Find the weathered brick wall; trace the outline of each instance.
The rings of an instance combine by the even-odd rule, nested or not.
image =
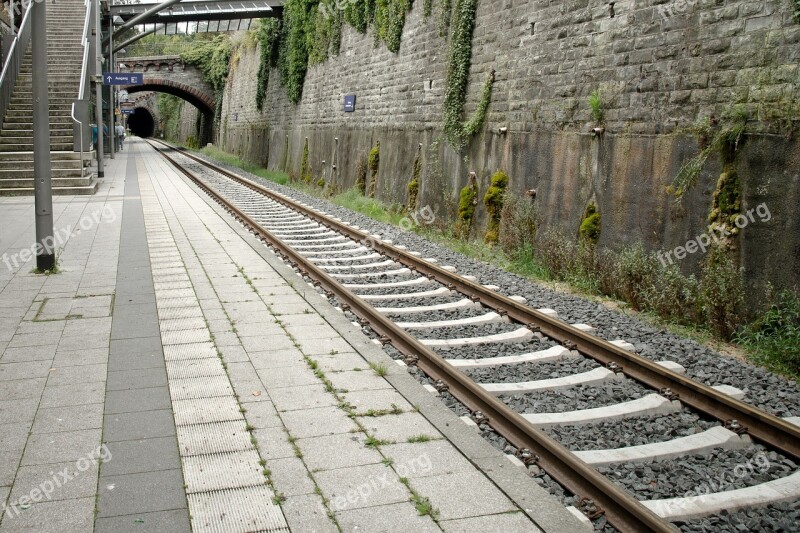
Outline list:
[[[513,191],[537,189],[536,203],[542,225],[575,234],[587,202],[595,202],[604,218],[600,243],[612,246],[640,241],[650,248],[670,249],[703,232],[721,166],[712,158],[679,209],[665,190],[684,162],[699,151],[696,138],[685,129],[704,116],[722,117],[740,103],[749,112],[748,138],[737,160],[746,205],[769,202],[773,221],[743,231],[741,258],[751,282],[777,281],[780,286],[800,285],[800,212],[800,141],[788,135],[800,115],[800,26],[792,18],[792,0],[618,0],[613,7],[601,0],[480,0],[473,39],[471,74],[465,116],[473,111],[482,83],[493,68],[496,74],[487,123],[462,155],[435,141],[441,135],[443,98],[446,75],[447,39],[438,35],[438,0],[426,21],[419,1],[408,15],[398,55],[376,45],[371,31],[363,36],[345,24],[340,55],[309,69],[299,105],[289,103],[277,71],[271,70],[263,112],[255,108],[258,51],[243,49],[228,79],[218,140],[224,148],[270,168],[298,172],[306,138],[309,144],[309,163],[315,175],[342,188],[353,184],[357,163],[378,140],[382,143],[377,196],[404,204],[415,158],[422,157],[421,201],[434,207],[439,216],[449,216],[470,171],[477,173],[481,195],[495,169],[508,170]],[[588,95],[598,88],[602,95],[606,134],[593,137]],[[357,111],[343,114],[342,101],[345,94],[357,94]],[[433,159],[440,160],[442,178],[434,180]],[[688,270],[701,258],[699,254],[684,262]],[[485,213],[480,205],[476,223],[481,227]]]
[[[746,103],[751,117],[767,120],[785,111],[799,98],[800,26],[792,18],[792,0],[620,0],[614,3],[612,19],[608,2],[597,0],[484,0],[479,3],[473,42],[470,97],[473,101],[490,69],[497,73],[490,110],[489,129],[504,126],[515,132],[544,128],[579,128],[590,120],[587,98],[594,88],[602,91],[608,131],[663,133],[693,122],[701,115],[720,115],[734,103]],[[440,127],[447,49],[446,39],[438,36],[436,5],[432,16],[424,21],[420,2],[408,15],[398,55],[381,46],[375,47],[372,34],[361,35],[345,24],[340,55],[308,70],[301,104],[295,106],[288,102],[276,71],[271,72],[265,113],[259,113],[254,105],[257,54],[243,54],[231,85],[229,109],[238,111],[240,123],[265,124],[284,129],[297,126],[318,128],[327,126],[431,128]],[[342,96],[351,93],[358,95],[357,112],[342,114]]]

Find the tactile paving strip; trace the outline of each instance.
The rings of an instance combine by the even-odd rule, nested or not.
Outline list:
[[[156,278],[156,296],[170,392],[193,529],[196,533],[216,532],[235,533],[288,530],[281,508],[273,500],[273,494],[266,482],[260,458],[236,397],[198,303],[198,297],[214,297],[196,290],[189,280],[187,268],[193,273],[204,268],[191,253],[184,262],[166,223],[153,239],[160,244],[150,249],[154,269],[162,274]],[[164,213],[156,208],[155,194],[143,195],[148,230],[155,226],[152,219],[165,220]],[[182,246],[190,243],[182,237],[176,240]],[[144,189],[150,190],[151,185],[147,183]]]
[[[173,331],[161,331],[162,342],[164,345],[183,344],[204,342],[211,341],[210,333],[207,328],[204,327],[201,329],[177,330]]]
[[[252,486],[264,485],[265,477],[259,465],[260,458],[256,450],[248,450],[239,452],[186,457],[183,462],[184,470],[184,479],[187,486],[187,493],[192,493],[230,489]]]
[[[164,346],[165,361],[172,361],[198,359],[211,358],[218,358],[219,356],[215,345],[211,342],[198,343],[181,345],[174,345]]]
[[[233,397],[227,396],[216,398],[205,398],[197,400],[178,400],[173,402],[173,409],[176,425],[181,426],[185,425],[244,420],[238,403]]]
[[[210,376],[208,377],[203,377],[184,379],[168,379],[169,388],[173,401],[181,400],[227,396],[233,397],[233,391],[227,376]]]
[[[204,455],[209,454],[253,450],[250,434],[247,430],[244,420],[235,421],[193,425],[177,427],[177,432],[181,456]]]
[[[175,379],[183,379],[203,377],[220,376],[225,374],[221,361],[217,358],[208,357],[210,358],[181,360],[171,360],[166,363],[168,374]]]
[[[191,514],[192,531],[213,533],[230,533],[235,531],[250,532],[268,532],[289,531],[280,509],[277,505],[272,504],[272,492],[265,485],[260,486],[205,493],[189,494],[188,498]]]

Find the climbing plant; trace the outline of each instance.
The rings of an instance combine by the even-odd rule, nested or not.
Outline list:
[[[445,37],[448,35],[450,27],[452,14],[452,0],[440,0],[439,5],[439,33],[440,37]]]
[[[219,122],[219,117],[221,116],[223,95],[226,81],[229,70],[232,50],[232,44],[227,35],[219,35],[209,41],[201,41],[182,53],[181,58],[185,63],[196,66],[202,72],[203,78],[214,90],[215,98],[215,122]]]
[[[374,17],[375,5],[376,0],[352,0],[345,5],[344,14],[344,20],[360,33],[365,33],[372,22]]]
[[[491,95],[491,91],[494,80],[494,71],[491,71],[485,83],[475,112],[470,119],[462,124],[462,115],[467,93],[472,50],[472,34],[474,29],[477,0],[456,0],[453,16],[453,26],[449,44],[447,74],[443,108],[444,134],[449,144],[459,152],[463,149],[468,138],[480,129],[484,121]]]
[[[226,35],[219,35],[212,40],[201,42],[181,54],[181,59],[185,62],[195,66],[202,72],[204,80],[216,91],[221,91],[224,87],[228,73],[232,47],[230,40]]]
[[[328,57],[338,55],[341,42],[342,25],[344,17],[342,10],[338,9],[335,0],[321,0],[317,9],[310,14],[310,25],[314,29],[309,34],[309,64],[312,65],[324,62]]]
[[[748,119],[747,109],[743,106],[737,106],[723,113],[723,123],[722,127],[716,127],[709,118],[699,122],[693,126],[692,131],[697,135],[700,148],[700,152],[685,162],[667,189],[668,193],[675,196],[676,202],[680,202],[685,194],[694,186],[709,157],[716,152],[723,158],[723,164],[732,163],[743,137]]]
[[[389,50],[395,53],[399,51],[402,32],[405,22],[406,13],[412,8],[412,0],[376,0],[374,18],[375,34],[376,44],[380,41],[384,42]]]
[[[281,27],[278,19],[271,18],[269,19],[259,19],[254,31],[256,39],[260,46],[259,51],[259,68],[257,76],[256,105],[258,110],[262,110],[268,83],[269,69],[277,66],[278,46],[280,38]]]

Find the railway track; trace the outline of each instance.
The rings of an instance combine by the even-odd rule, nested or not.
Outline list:
[[[600,516],[622,531],[671,531],[670,521],[682,523],[698,517],[718,514],[724,509],[747,508],[800,500],[800,473],[792,467],[800,455],[800,428],[792,421],[781,419],[738,399],[742,392],[730,387],[710,387],[685,376],[680,365],[667,361],[655,362],[634,353],[624,341],[608,342],[592,334],[590,326],[561,322],[552,310],[529,308],[521,298],[511,298],[410,251],[192,155],[159,142],[161,154],[237,218],[364,326],[368,326],[377,342],[390,345],[397,359],[418,370],[443,397],[452,398],[477,424],[498,433],[527,467],[544,471],[568,491],[582,499],[584,509],[593,518]],[[703,498],[685,494],[685,488],[676,488],[658,499],[648,499],[637,487],[618,476],[650,462],[690,456],[697,458],[699,470],[705,458],[722,454],[726,462],[751,468],[768,452],[780,470],[730,490],[712,490]],[[674,426],[668,435],[649,435],[639,446],[624,442],[605,448],[588,445],[583,449],[568,449],[555,437],[591,426],[610,431],[636,417],[660,417]],[[590,401],[569,402],[574,390],[590,391]]]

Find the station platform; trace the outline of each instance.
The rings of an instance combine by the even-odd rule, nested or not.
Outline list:
[[[0,198],[0,503],[0,532],[234,532],[255,531],[342,532],[417,531],[479,532],[586,531],[587,526],[511,461],[441,403],[293,271],[142,141],[132,137],[106,168],[95,196],[63,196],[53,199],[59,272],[48,275],[33,274],[34,211],[32,197]]]

